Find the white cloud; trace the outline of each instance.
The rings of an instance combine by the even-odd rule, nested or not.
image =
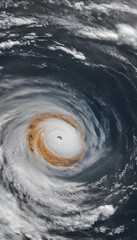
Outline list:
[[[81,60],[86,60],[86,59],[83,53],[79,52],[75,49],[74,48],[68,49],[67,47],[63,46],[55,45],[57,46],[49,46],[49,49],[54,51],[59,50],[66,52],[66,53],[71,55],[75,58]]]
[[[3,50],[9,49],[16,45],[20,45],[20,42],[19,41],[15,41],[10,40],[0,43],[0,49]]]

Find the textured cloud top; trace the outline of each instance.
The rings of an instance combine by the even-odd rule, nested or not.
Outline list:
[[[31,152],[35,152],[37,150],[43,157],[46,161],[54,165],[68,167],[74,165],[79,162],[83,158],[85,154],[84,133],[80,125],[70,116],[50,113],[46,113],[38,116],[33,119],[30,124],[28,128],[29,132],[27,137],[29,146]]]

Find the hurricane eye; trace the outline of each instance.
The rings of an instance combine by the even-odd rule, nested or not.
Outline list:
[[[58,139],[62,140],[62,137],[61,136],[57,136]]]

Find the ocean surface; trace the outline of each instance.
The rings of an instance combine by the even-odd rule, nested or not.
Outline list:
[[[0,0],[0,7],[0,240],[137,240],[137,234],[137,1],[115,0],[86,0],[82,1],[72,0]],[[34,117],[44,113],[54,113],[71,117],[83,128],[86,151],[83,159],[75,165],[70,167],[56,166],[46,161],[38,151],[37,144],[34,144],[34,154],[30,151],[27,139],[28,127]],[[47,141],[62,154],[70,154],[78,149],[81,141],[75,142],[70,130],[62,130],[62,126],[55,122],[55,132],[61,131],[68,140],[67,145],[59,145],[57,141],[61,141],[63,136],[59,136],[53,143],[50,137]]]

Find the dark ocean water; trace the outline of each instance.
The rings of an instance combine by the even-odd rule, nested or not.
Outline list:
[[[105,240],[109,239],[124,240],[137,240],[137,234],[137,23],[137,4],[135,0],[129,1],[111,1],[87,0],[83,1],[69,0],[35,0],[25,1],[1,0],[0,5],[0,193],[0,240],[76,240]],[[32,156],[29,151],[26,138],[27,127],[33,117],[44,112],[56,112],[70,115],[80,123],[84,130],[87,150],[84,159],[77,165],[69,168],[57,167],[50,165],[40,155]]]

